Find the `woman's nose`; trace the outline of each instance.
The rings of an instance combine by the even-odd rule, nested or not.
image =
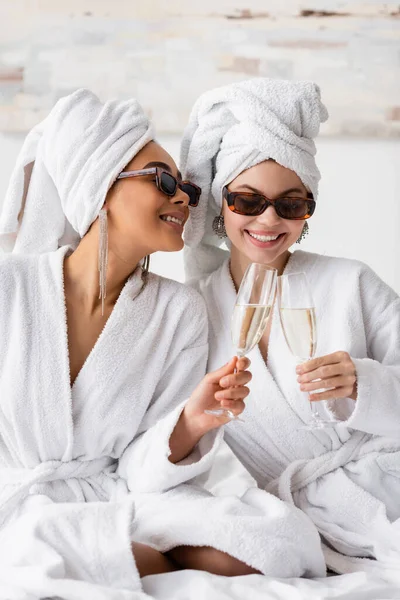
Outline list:
[[[262,214],[257,217],[257,221],[261,224],[271,226],[276,226],[280,223],[281,219],[280,218],[277,214],[274,207],[271,204]]]
[[[170,201],[174,204],[178,204],[186,206],[190,205],[189,204],[189,196],[179,187],[178,186],[176,192],[174,196],[170,197]]]

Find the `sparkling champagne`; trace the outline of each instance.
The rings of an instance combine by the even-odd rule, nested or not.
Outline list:
[[[289,348],[294,356],[303,361],[305,361],[313,357],[316,349],[316,320],[314,308],[280,308],[280,314],[284,335]]]
[[[251,304],[236,304],[233,314],[232,321],[232,336],[233,344],[236,349],[239,356],[244,356],[254,347],[258,344],[265,330],[271,310],[271,306]]]

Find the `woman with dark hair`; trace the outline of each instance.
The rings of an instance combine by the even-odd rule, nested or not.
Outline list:
[[[234,360],[204,378],[207,355],[207,316],[201,296],[192,289],[148,272],[149,255],[157,251],[177,251],[183,247],[182,233],[191,207],[198,204],[200,188],[182,179],[171,156],[155,141],[151,126],[136,100],[101,103],[91,92],[80,90],[58,102],[48,117],[28,135],[14,171],[0,217],[0,243],[13,253],[0,259],[0,597],[13,598],[15,590],[36,597],[130,599],[133,590],[140,589],[140,576],[182,568],[202,569],[225,575],[265,572],[280,575],[320,574],[324,567],[316,533],[306,517],[273,498],[268,502],[215,497],[186,482],[209,469],[221,439],[223,421],[204,412],[219,406],[221,396],[231,398],[235,415],[242,412],[250,378],[247,359],[242,361],[239,373],[234,373]],[[300,552],[284,540],[290,530],[307,539],[315,553]],[[281,564],[270,537],[292,558]],[[227,375],[234,377],[227,387],[220,381]]]

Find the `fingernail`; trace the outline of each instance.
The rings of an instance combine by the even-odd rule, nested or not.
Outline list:
[[[223,377],[220,381],[220,385],[222,386],[226,386],[228,383],[228,382],[227,378]]]
[[[300,374],[302,371],[302,370],[301,366],[297,366],[296,369],[296,373]]]

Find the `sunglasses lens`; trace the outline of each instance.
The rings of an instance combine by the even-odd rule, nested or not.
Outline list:
[[[260,215],[263,211],[265,207],[265,202],[264,198],[255,194],[245,194],[235,193],[234,200],[234,211],[244,215],[253,216]]]
[[[276,202],[276,208],[282,218],[289,219],[302,219],[306,218],[310,216],[309,204],[306,200],[298,198],[282,198]]]
[[[184,193],[188,195],[189,199],[189,205],[193,207],[197,206],[199,201],[200,193],[200,189],[195,186],[189,183],[185,182],[181,183],[181,188]]]
[[[175,195],[177,187],[177,182],[175,178],[171,175],[164,171],[164,172],[161,173],[160,184],[161,191],[166,194],[166,195],[171,196]]]

